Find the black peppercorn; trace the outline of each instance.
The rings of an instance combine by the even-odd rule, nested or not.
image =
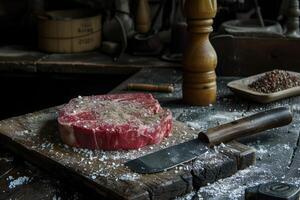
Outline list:
[[[290,88],[300,86],[300,78],[289,73],[283,70],[273,70],[273,71],[265,73],[265,74],[247,86],[251,89],[258,92],[265,93],[272,93],[284,90]]]

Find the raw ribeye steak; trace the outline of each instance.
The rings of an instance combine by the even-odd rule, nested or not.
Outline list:
[[[116,150],[125,149],[136,149],[149,144],[159,143],[164,137],[168,137],[171,133],[172,127],[172,115],[170,111],[166,109],[162,109],[159,103],[151,94],[137,93],[132,93],[128,94],[118,94],[90,96],[74,98],[59,111],[58,122],[60,135],[63,142],[70,146],[93,149]]]

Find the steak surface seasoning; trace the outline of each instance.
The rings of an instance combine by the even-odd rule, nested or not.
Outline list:
[[[253,82],[248,85],[248,87],[252,90],[262,93],[272,93],[277,92],[294,87],[300,86],[300,78],[287,72],[283,70],[275,70],[268,72]]]

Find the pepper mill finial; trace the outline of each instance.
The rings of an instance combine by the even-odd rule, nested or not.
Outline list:
[[[299,4],[298,0],[289,0],[287,11],[287,13],[286,13],[288,18],[286,26],[287,29],[285,34],[287,37],[294,38],[298,38],[300,37],[299,30],[299,19],[300,13],[299,8]]]
[[[183,62],[183,99],[185,103],[193,105],[200,105],[205,106],[214,103],[216,100],[216,95],[217,91],[215,70],[217,63],[217,55],[209,40],[209,34],[213,31],[212,24],[217,11],[217,0],[186,0],[185,5],[185,14],[187,18],[188,28],[188,42],[185,50]]]
[[[136,23],[136,29],[138,33],[145,33],[149,32],[151,24],[150,13],[150,8],[148,0],[137,0],[137,6]]]

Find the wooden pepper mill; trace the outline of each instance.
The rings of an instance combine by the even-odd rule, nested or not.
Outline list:
[[[186,0],[185,5],[185,13],[188,25],[188,39],[187,46],[184,53],[183,64],[183,101],[188,104],[205,106],[214,103],[216,100],[216,89],[217,91],[215,70],[217,63],[217,55],[209,40],[209,33],[213,31],[212,24],[217,11],[217,0]]]
[[[135,19],[136,25],[136,31],[139,33],[145,33],[149,32],[151,24],[150,9],[149,3],[148,0],[137,0],[137,4],[136,21]]]

